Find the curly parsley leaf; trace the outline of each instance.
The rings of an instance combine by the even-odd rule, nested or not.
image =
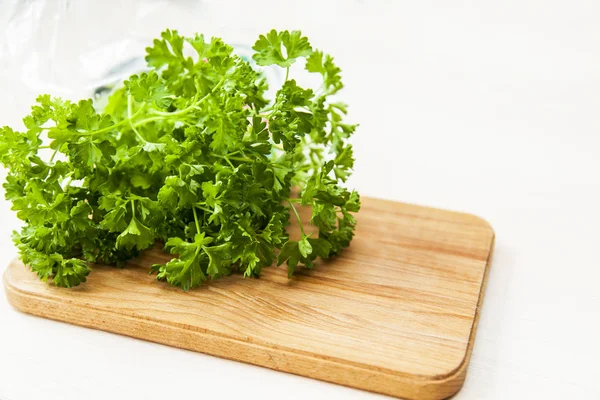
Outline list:
[[[260,36],[253,48],[257,53],[253,55],[254,60],[261,66],[267,66],[275,64],[285,68],[291,66],[298,58],[309,56],[312,52],[312,48],[306,37],[303,37],[300,31],[294,31],[290,32],[286,30],[281,32],[272,29],[268,34]]]

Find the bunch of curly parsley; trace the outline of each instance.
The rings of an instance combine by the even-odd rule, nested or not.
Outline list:
[[[246,276],[258,276],[263,268],[272,264],[277,253],[277,265],[287,262],[289,276],[299,263],[311,268],[315,258],[335,255],[350,244],[356,222],[351,213],[360,210],[359,195],[342,187],[354,164],[352,149],[348,141],[357,126],[342,122],[347,106],[329,99],[343,87],[339,70],[330,56],[312,48],[300,31],[270,32],[256,41],[253,58],[259,66],[276,65],[286,69],[286,80],[273,99],[265,99],[266,79],[218,37],[207,42],[203,36],[183,37],[168,29],[146,50],[149,71],[131,76],[113,93],[100,113],[89,99],[75,103],[41,94],[24,122],[27,131],[17,132],[8,127],[0,128],[0,160],[9,170],[4,190],[25,227],[13,236],[23,261],[45,281],[50,280],[57,286],[70,287],[84,282],[90,271],[89,262],[121,265],[160,239],[175,259],[152,267],[160,279],[187,290],[210,278],[215,279],[239,269]],[[303,226],[295,207],[300,205],[312,207],[311,223],[319,229],[317,237],[303,232],[299,241],[291,240],[285,230],[291,215]],[[322,86],[316,91],[300,87],[289,75],[290,66],[303,57],[307,71],[322,75]],[[300,187],[300,196],[292,196],[291,187]],[[48,152],[46,161],[39,155]]]

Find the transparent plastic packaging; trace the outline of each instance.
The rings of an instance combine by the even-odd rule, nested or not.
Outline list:
[[[111,0],[101,1],[47,0],[0,0],[0,87],[4,94],[0,99],[0,109],[5,111],[2,115],[2,125],[19,123],[19,115],[25,115],[38,94],[47,94],[72,100],[93,97],[108,90],[131,75],[145,69],[145,48],[166,29],[177,29],[183,34],[192,36],[195,32],[220,36],[214,29],[207,31],[207,25],[220,27],[219,31],[230,33],[232,26],[218,17],[227,6],[199,0],[131,0],[123,1]],[[257,38],[239,35],[233,39],[229,36],[226,41],[231,44],[239,55],[252,62],[251,58],[253,41]],[[284,79],[278,68],[268,67],[263,71],[272,87],[279,87]]]
[[[0,68],[5,81],[3,87],[19,85],[20,89],[38,93],[46,92],[69,97],[92,93],[95,88],[117,81],[145,67],[144,50],[163,28],[180,25],[189,26],[192,19],[201,12],[201,1],[155,1],[151,0],[109,1],[100,2],[61,0],[5,0],[0,3],[0,31],[3,36],[0,41]]]

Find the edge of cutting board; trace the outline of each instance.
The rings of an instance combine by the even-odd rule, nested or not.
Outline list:
[[[18,288],[19,279],[10,271],[16,268],[25,268],[22,262],[16,259],[12,261],[3,276],[3,282],[9,303],[16,309],[25,313],[90,328],[102,330],[171,346],[195,351],[232,360],[245,362],[279,371],[286,372],[378,393],[410,399],[442,399],[454,395],[460,390],[464,383],[473,347],[494,247],[495,235],[490,225],[484,219],[468,214],[448,211],[448,213],[474,217],[490,230],[492,236],[488,255],[465,355],[460,364],[453,370],[446,374],[434,376],[415,375],[342,362],[333,358],[319,357],[300,351],[293,351],[237,339],[205,331],[186,329],[156,320],[127,315],[117,312],[95,309],[91,313],[86,304],[78,304],[51,297],[25,291]]]

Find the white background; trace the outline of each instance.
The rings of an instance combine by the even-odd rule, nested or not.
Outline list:
[[[600,399],[600,324],[600,262],[598,257],[600,216],[600,8],[597,1],[338,1],[286,1],[203,2],[190,12],[181,9],[191,2],[145,6],[141,20],[130,18],[135,2],[104,2],[104,7],[79,7],[77,22],[63,27],[76,35],[62,35],[53,64],[65,67],[54,77],[63,84],[79,85],[84,69],[76,66],[90,61],[77,56],[109,37],[125,33],[146,41],[165,27],[220,36],[231,41],[251,44],[258,34],[274,28],[302,29],[315,46],[333,54],[342,68],[346,87],[340,97],[351,106],[351,119],[361,124],[355,139],[356,171],[351,183],[361,194],[469,212],[486,218],[497,232],[496,249],[466,384],[456,399]],[[0,293],[0,399],[153,399],[176,398],[313,399],[374,399],[380,396],[243,364],[24,315],[13,310]],[[35,56],[42,62],[47,33],[24,46],[9,47],[5,41],[15,39],[15,32],[7,32],[0,14],[0,57],[4,57],[0,85],[0,125],[19,123],[33,97],[27,86],[46,90],[43,71],[35,72],[35,63],[19,70],[10,64]],[[18,223],[4,200],[0,204],[0,269],[15,255],[9,235]],[[104,61],[140,48],[133,39],[118,48],[98,50]],[[26,35],[27,27],[16,35]]]

